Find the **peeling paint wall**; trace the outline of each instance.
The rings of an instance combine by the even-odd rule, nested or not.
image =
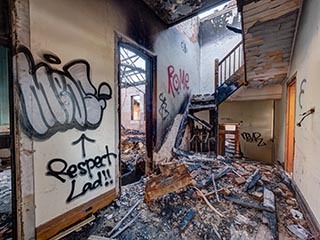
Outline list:
[[[201,79],[200,84],[200,93],[211,93],[214,89],[214,64],[216,58],[221,59],[228,54],[233,47],[242,40],[242,34],[237,34],[227,29],[225,25],[230,25],[241,29],[241,24],[240,13],[237,12],[236,4],[230,11],[226,11],[222,14],[217,15],[211,19],[208,19],[200,23],[200,42],[201,46],[200,61],[200,75]]]
[[[192,32],[197,32],[197,25],[192,22],[195,21],[191,19],[179,26],[169,28],[158,35],[155,44],[155,51],[157,54],[157,109],[158,113],[157,118],[157,149],[159,149],[167,132],[177,113],[179,113],[182,106],[188,95],[191,94],[199,93],[199,83],[200,79],[199,64],[200,58],[199,54],[200,50],[198,41],[195,41],[194,34],[186,34],[183,29],[188,25],[194,29]]]
[[[222,103],[219,107],[219,123],[240,123],[240,140],[241,150],[244,156],[250,159],[272,164],[273,134],[273,119],[274,115],[273,110],[273,100],[256,100],[254,101],[248,101],[226,102]]]
[[[320,38],[320,1],[304,1],[304,4],[301,16],[301,20],[298,31],[296,44],[290,71],[289,77],[293,76],[296,72],[296,112],[295,119],[296,123],[300,121],[301,117],[300,115],[311,108],[315,106],[315,113],[308,117],[302,122],[301,127],[295,127],[295,141],[293,173],[293,178],[311,209],[319,224],[320,222],[320,199],[317,191],[320,187],[320,164],[319,160],[320,152],[320,127],[319,123],[320,115],[320,97],[319,92],[320,86],[319,77],[320,73],[319,69],[320,63],[320,50],[319,46]],[[276,121],[278,132],[276,136],[276,144],[282,147],[277,149],[276,154],[277,160],[285,161],[285,144],[286,102],[286,82],[283,88],[283,96],[281,101],[277,102]]]

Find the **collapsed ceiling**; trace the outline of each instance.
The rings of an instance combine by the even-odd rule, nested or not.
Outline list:
[[[193,16],[210,8],[218,5],[228,1],[229,0],[143,0],[156,14],[163,22],[169,25],[172,25]]]

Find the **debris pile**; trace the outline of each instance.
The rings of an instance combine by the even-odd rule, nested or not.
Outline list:
[[[12,199],[11,178],[11,171],[12,170],[9,169],[5,170],[0,170],[0,202],[1,200],[0,209],[0,239],[11,239],[12,237]]]
[[[121,164],[122,184],[125,185],[139,180],[145,173],[145,159],[146,155],[145,136],[143,132],[137,130],[127,129],[121,129]]]
[[[96,222],[77,233],[74,233],[65,239],[86,239],[91,235],[92,240],[96,236],[107,238],[114,237],[114,232],[122,231],[114,239],[244,239],[311,239],[311,235],[308,229],[308,224],[300,210],[290,183],[280,166],[270,166],[258,162],[242,160],[230,160],[220,156],[216,158],[209,158],[199,155],[194,155],[190,157],[177,157],[161,171],[160,175],[143,178],[138,182],[122,187],[121,195],[117,201],[98,212]],[[120,221],[122,226],[110,233]],[[154,191],[160,184],[161,191]],[[189,168],[187,173],[183,167]]]

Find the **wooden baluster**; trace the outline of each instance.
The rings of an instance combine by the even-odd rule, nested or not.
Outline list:
[[[241,63],[241,46],[239,46],[238,57],[238,63],[240,69]]]
[[[236,69],[235,65],[236,63],[236,51],[234,51],[233,54],[233,61],[234,59],[233,64],[233,73],[235,73]]]
[[[228,79],[231,75],[231,56],[229,56],[229,74]]]
[[[226,72],[227,74],[226,67],[226,60],[224,63],[224,80],[223,83],[226,79]]]
[[[219,80],[219,85],[223,84],[222,83],[222,66],[220,63],[219,68],[220,77]]]
[[[214,67],[215,71],[214,75],[215,73],[214,81],[215,91],[216,91],[219,85],[219,59],[215,59],[215,63]]]

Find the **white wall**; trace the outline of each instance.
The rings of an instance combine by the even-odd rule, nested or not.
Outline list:
[[[36,211],[36,228],[68,211],[89,201],[114,188],[118,189],[118,158],[111,154],[111,165],[107,160],[105,147],[108,146],[109,152],[118,154],[118,97],[115,66],[115,31],[137,43],[157,56],[157,95],[158,126],[157,141],[162,138],[186,97],[190,92],[199,92],[199,45],[197,41],[197,25],[194,21],[164,30],[165,26],[161,22],[145,5],[129,1],[79,0],[55,0],[30,0],[30,31],[31,45],[16,56],[19,69],[33,69],[34,71],[20,71],[18,80],[23,94],[21,104],[24,114],[21,123],[32,142],[33,150],[27,153],[34,162],[34,188]],[[92,167],[92,176],[80,168],[85,160],[97,158],[102,157],[104,166],[98,163]],[[83,134],[96,142],[85,141],[86,157],[82,153],[81,142],[73,144]],[[71,69],[63,68],[65,64],[78,59],[86,60],[73,64]],[[99,91],[108,95],[112,91],[111,99],[103,99]],[[44,58],[44,52],[52,55],[50,60]],[[92,188],[81,195],[84,186]],[[33,61],[42,64],[38,69],[33,65]],[[58,57],[62,62],[54,64]],[[70,167],[69,174],[65,172]],[[190,32],[190,25],[194,30]],[[43,89],[38,85],[44,85]]]
[[[220,60],[228,54],[232,48],[236,46],[242,39],[242,34],[237,34],[225,28],[227,24],[241,28],[240,14],[237,11],[236,5],[233,10],[218,16],[201,24],[200,31],[202,42],[200,52],[200,79],[201,77],[200,86],[200,93],[210,93],[214,91],[214,67],[215,59],[220,59]]]
[[[139,85],[141,86],[134,87],[122,88],[121,91],[121,123],[125,128],[138,130],[144,132],[146,127],[145,124],[145,116],[144,112],[145,104],[145,85]],[[131,100],[132,96],[138,96],[136,95],[140,96],[140,120],[132,120],[131,117],[132,111]]]
[[[244,156],[245,157],[253,160],[260,161],[271,164],[272,163],[273,137],[273,100],[256,100],[252,101],[244,101],[224,102],[219,107],[219,123],[240,123],[240,140],[241,150]]]
[[[172,27],[159,34],[155,43],[155,52],[158,53],[157,58],[157,93],[158,97],[157,101],[157,147],[160,147],[165,134],[177,113],[179,113],[183,102],[188,94],[197,93],[200,91],[199,86],[200,77],[199,66],[199,52],[200,54],[199,43],[193,34],[185,34],[183,29],[194,30],[192,31],[197,37],[198,25],[197,21],[191,19],[183,23],[177,27]]]
[[[300,121],[301,117],[300,115],[311,108],[315,106],[315,113],[307,117],[302,123],[302,127],[295,127],[295,150],[294,161],[293,178],[298,186],[318,221],[320,223],[320,200],[317,190],[320,189],[320,164],[319,160],[320,152],[320,126],[319,122],[320,116],[320,93],[319,95],[320,83],[319,79],[320,71],[320,50],[319,46],[320,38],[320,1],[312,0],[304,1],[300,24],[298,31],[297,40],[295,48],[289,76],[292,77],[296,72],[296,85],[297,89],[296,96],[296,123]],[[277,102],[277,112],[276,123],[282,127],[276,127],[279,131],[277,138],[277,144],[281,146],[276,152],[276,156],[278,160],[284,160],[285,144],[286,89],[286,84],[284,84],[283,90],[283,97],[281,102]],[[304,93],[302,93],[300,87],[304,78],[307,82],[303,84]],[[299,97],[302,107],[301,109],[299,102]]]
[[[60,175],[66,182],[61,181],[56,177],[47,175],[49,164],[53,159],[63,159],[68,166],[106,154],[106,145],[110,152],[117,154],[116,143],[116,97],[113,90],[112,99],[105,101],[100,101],[99,104],[107,104],[102,113],[102,120],[98,127],[92,129],[84,128],[83,131],[72,128],[66,131],[59,131],[39,141],[34,140],[34,159],[36,218],[36,226],[40,225],[116,187],[116,180],[118,165],[118,158],[111,157],[111,167],[106,159],[102,160],[106,166],[102,167],[92,167],[92,176],[85,174],[81,175],[79,171],[75,177]],[[30,0],[31,20],[31,52],[37,63],[43,61],[42,54],[50,52],[58,56],[62,63],[58,65],[50,64],[54,68],[61,70],[64,64],[77,59],[84,59],[91,65],[89,74],[93,85],[98,90],[99,85],[105,81],[114,90],[114,82],[113,45],[106,42],[106,35],[111,34],[109,38],[113,39],[113,31],[103,22],[111,22],[105,1],[54,1]],[[99,179],[99,173],[103,183],[95,189],[91,190],[69,202],[67,200],[68,196],[76,196],[82,192],[82,188],[89,182],[92,184]],[[83,133],[88,137],[95,140],[95,143],[85,142],[86,157],[82,156],[81,143],[72,145]],[[74,78],[83,84],[87,74],[86,70],[76,66]],[[87,112],[87,119],[100,114],[100,109],[95,105],[88,105]],[[38,80],[46,84],[46,73],[38,70]],[[62,170],[64,166],[61,161],[51,165],[57,171]],[[103,171],[109,170],[111,179],[105,180]],[[71,99],[66,97],[63,101],[69,106],[73,105]],[[72,193],[72,184],[74,180],[74,192]],[[31,107],[35,114],[35,106]],[[65,126],[63,121],[61,128]],[[48,94],[48,98],[53,97]],[[34,116],[40,121],[38,116]],[[108,186],[104,185],[108,181]],[[64,91],[69,94],[68,90]]]

